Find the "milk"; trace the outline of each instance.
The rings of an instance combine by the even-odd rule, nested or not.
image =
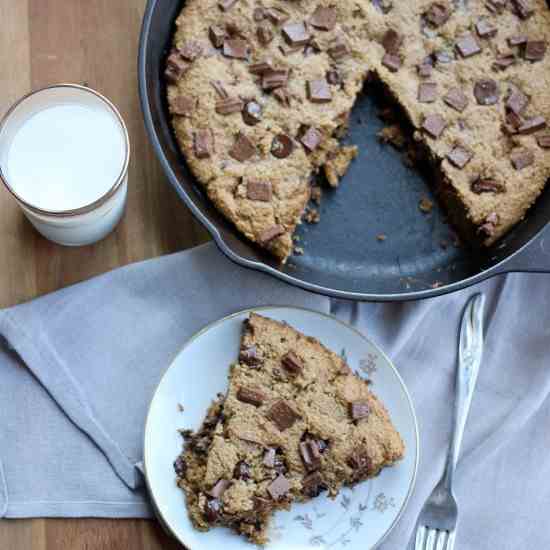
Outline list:
[[[76,104],[50,106],[34,114],[22,124],[13,137],[8,149],[5,175],[14,192],[28,203],[43,210],[56,211],[73,210],[91,204],[107,193],[123,169],[125,156],[124,140],[118,121],[106,111]]]
[[[14,105],[0,124],[0,178],[10,192],[14,195],[28,219],[48,239],[61,244],[75,246],[92,243],[104,237],[115,227],[123,214],[127,195],[127,173],[130,149],[126,127],[117,109],[102,95],[88,88],[70,84],[60,84],[30,94]]]

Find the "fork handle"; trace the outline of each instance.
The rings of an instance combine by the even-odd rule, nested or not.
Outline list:
[[[476,294],[470,299],[465,308],[463,315],[460,332],[458,360],[458,366],[456,374],[456,392],[454,418],[454,427],[444,477],[446,487],[451,491],[454,474],[458,460],[465,427],[480,367],[483,350],[483,314],[485,299],[484,294]]]

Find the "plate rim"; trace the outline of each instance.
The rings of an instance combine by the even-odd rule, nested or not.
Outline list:
[[[147,451],[153,401],[158,397],[159,390],[169,371],[173,367],[176,360],[190,345],[206,332],[215,327],[242,315],[274,309],[290,309],[317,315],[336,322],[344,327],[353,331],[362,339],[375,348],[391,368],[405,396],[414,426],[415,444],[415,453],[414,466],[407,493],[398,511],[391,524],[380,538],[369,550],[376,550],[387,538],[395,528],[402,517],[406,509],[416,485],[420,456],[420,438],[418,421],[413,401],[409,391],[401,375],[392,361],[382,348],[360,330],[349,323],[340,319],[329,313],[322,312],[311,308],[291,305],[264,305],[260,306],[245,308],[208,323],[191,335],[177,351],[173,354],[154,391],[148,406],[145,423],[143,439],[143,470],[146,488],[157,520],[168,534],[190,550],[194,550],[192,546],[177,535],[163,515],[161,509],[158,505],[152,488],[149,479],[147,461]]]

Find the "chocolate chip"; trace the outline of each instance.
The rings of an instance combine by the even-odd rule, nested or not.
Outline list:
[[[294,144],[292,140],[288,135],[284,134],[278,134],[273,138],[271,149],[271,153],[276,157],[282,159],[286,158],[292,153],[294,148]]]
[[[214,25],[209,28],[209,37],[213,46],[216,48],[220,48],[223,46],[225,38],[226,38],[226,34],[224,29],[217,25]]]
[[[259,25],[257,29],[257,36],[258,40],[262,46],[266,46],[274,39],[274,34],[270,27],[264,23]]]
[[[248,43],[245,40],[237,38],[232,38],[224,40],[223,49],[223,54],[227,57],[231,58],[247,60],[249,56],[250,50]]]
[[[457,145],[447,154],[447,158],[451,164],[460,169],[464,168],[471,159],[473,155],[470,151],[461,146]]]
[[[518,171],[533,164],[534,162],[534,155],[532,151],[528,149],[524,148],[517,148],[512,150],[510,154],[510,159],[513,166]]]
[[[540,130],[546,127],[546,122],[543,116],[536,116],[535,117],[527,119],[521,124],[518,129],[518,133],[525,135],[531,134]]]
[[[516,63],[516,59],[513,53],[498,53],[495,60],[492,65],[493,70],[504,70],[509,67]]]
[[[422,63],[417,66],[417,71],[419,76],[423,78],[427,78],[431,77],[433,71],[433,67],[432,64],[426,63]]]
[[[338,36],[330,45],[327,51],[329,55],[333,60],[338,61],[350,55],[350,50],[347,44],[342,36]]]
[[[382,39],[382,45],[387,53],[393,54],[397,54],[403,42],[403,36],[397,32],[393,29],[388,29],[384,35]]]
[[[285,230],[284,226],[278,224],[267,228],[261,232],[258,238],[259,243],[265,246],[278,237],[284,234]]]
[[[269,20],[275,25],[279,25],[283,23],[289,19],[289,15],[281,9],[275,8],[267,8],[266,11],[266,15]]]
[[[534,9],[530,4],[530,0],[511,0],[512,8],[514,12],[520,18],[525,20],[529,18],[534,13]]]
[[[329,69],[326,74],[326,79],[329,84],[334,85],[338,85],[342,83],[342,77],[338,70],[334,69]]]
[[[302,372],[304,367],[303,363],[299,357],[292,351],[290,351],[281,358],[281,362],[283,366],[287,370],[295,374],[298,374]]]
[[[434,2],[428,9],[424,14],[425,20],[432,26],[436,28],[442,25],[447,22],[450,17],[451,13],[450,9],[445,4]]]
[[[236,465],[234,469],[233,476],[235,479],[239,479],[245,481],[249,480],[251,477],[251,469],[249,464],[243,460],[240,460]]]
[[[388,53],[385,53],[382,59],[382,63],[386,68],[392,72],[397,72],[401,68],[402,64],[402,60],[400,56]]]
[[[477,42],[473,34],[469,33],[464,35],[457,40],[455,46],[460,55],[464,58],[468,58],[481,52],[481,48]]]
[[[244,387],[240,387],[237,392],[237,399],[242,402],[253,405],[257,407],[261,406],[265,400],[266,397],[264,393],[257,389]]]
[[[347,461],[348,465],[360,476],[366,475],[370,475],[375,472],[373,472],[373,468],[372,461],[366,452],[362,449],[358,449],[350,455]]]
[[[493,178],[489,177],[485,177],[479,176],[471,182],[471,189],[474,193],[478,194],[487,193],[503,193],[505,190],[504,186]]]
[[[254,156],[257,152],[255,144],[242,132],[237,135],[235,142],[229,152],[229,155],[236,160],[241,162],[245,162]]]
[[[254,344],[253,346],[246,347],[241,349],[239,355],[239,361],[249,366],[256,367],[262,364],[262,362],[258,355],[257,348]]]
[[[251,200],[263,202],[270,202],[272,198],[272,185],[270,181],[254,180],[249,180],[247,184],[247,198]]]
[[[487,106],[496,104],[499,100],[500,96],[500,92],[496,81],[492,79],[483,79],[476,82],[474,86],[474,96],[479,105]]]
[[[428,82],[424,83],[420,83],[419,85],[417,98],[420,103],[428,103],[435,102],[437,98],[437,84],[434,82]]]
[[[289,73],[288,69],[275,69],[266,72],[262,77],[262,88],[266,91],[268,91],[285,86],[288,83]]]
[[[250,101],[245,104],[242,114],[244,122],[248,125],[252,126],[258,124],[262,119],[262,108],[260,104],[255,101]]]
[[[275,465],[276,453],[276,449],[274,448],[268,448],[265,453],[264,455],[263,462],[264,466],[268,467],[269,468],[273,468]]]
[[[422,125],[422,129],[429,135],[436,140],[442,133],[447,125],[446,121],[441,115],[437,114],[432,114],[425,117]]]
[[[521,46],[525,45],[528,39],[526,35],[515,35],[508,38],[508,44],[512,47],[517,46]]]
[[[251,64],[248,68],[249,72],[255,75],[262,76],[270,71],[274,70],[273,60],[269,58],[265,59],[265,60]]]
[[[222,11],[228,11],[239,1],[237,0],[221,0],[217,3]]]
[[[443,97],[443,101],[448,105],[454,109],[459,112],[463,112],[466,108],[468,104],[468,100],[466,96],[460,88],[456,87],[450,89]]]
[[[318,496],[322,491],[328,489],[320,473],[317,471],[308,474],[303,478],[302,483],[303,493],[310,498],[314,498]]]
[[[370,413],[370,404],[366,401],[355,401],[349,403],[349,414],[353,420],[359,420],[367,417]]]
[[[300,443],[299,446],[300,454],[304,464],[305,468],[310,471],[319,468],[321,461],[321,454],[318,446],[315,440],[309,440]]]
[[[308,96],[309,100],[313,103],[326,103],[332,101],[332,95],[330,87],[328,83],[325,78],[318,79],[307,81],[307,88]]]
[[[214,145],[214,139],[212,131],[209,129],[202,129],[195,132],[194,137],[194,148],[195,156],[200,159],[210,158]]]
[[[521,115],[521,114],[526,108],[529,102],[529,98],[525,94],[515,87],[510,90],[506,99],[505,108],[517,115]]]
[[[219,515],[221,510],[221,502],[217,499],[207,499],[204,505],[204,513],[206,518],[209,523],[215,523],[219,519]]]
[[[178,96],[170,100],[170,111],[174,114],[181,116],[189,117],[193,112],[196,107],[197,101],[195,98],[180,96]]]
[[[525,45],[524,54],[524,59],[535,62],[542,60],[544,57],[546,52],[547,46],[546,42],[541,40],[536,41],[532,40],[528,40]]]
[[[216,103],[215,109],[218,114],[225,115],[231,114],[237,112],[241,112],[243,108],[243,102],[240,98],[236,98],[226,97],[228,98],[219,99]]]
[[[267,490],[273,500],[278,500],[287,495],[291,487],[290,483],[284,475],[279,475],[267,488]]]
[[[287,43],[292,46],[304,45],[308,43],[311,37],[311,35],[306,27],[305,22],[296,22],[292,23],[288,23],[282,27],[282,33]]]
[[[497,27],[492,24],[492,23],[485,19],[480,19],[475,26],[477,33],[481,38],[488,38],[496,36],[498,31]]]
[[[224,479],[219,479],[216,483],[206,494],[210,496],[215,499],[219,499],[223,494],[231,485],[231,481]]]
[[[542,148],[545,149],[549,149],[550,147],[550,134],[543,134],[545,135],[540,135],[536,137],[537,144]]]
[[[274,422],[280,431],[283,431],[293,426],[296,421],[301,417],[283,400],[280,400],[273,404],[267,414],[267,417]]]
[[[330,31],[334,29],[336,25],[336,17],[337,19],[336,9],[333,7],[328,7],[318,6],[315,11],[312,15],[310,21],[311,25],[321,30]]]
[[[320,131],[313,127],[309,127],[303,134],[300,138],[300,141],[308,152],[312,152],[317,149],[320,144],[322,140],[322,135]]]

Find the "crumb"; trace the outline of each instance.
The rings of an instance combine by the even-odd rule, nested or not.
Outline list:
[[[314,186],[311,190],[311,200],[317,204],[317,205],[321,205],[322,193],[322,189],[318,186]]]
[[[334,153],[328,157],[327,161],[323,167],[325,175],[330,186],[334,188],[338,186],[340,180],[346,173],[352,160],[358,155],[358,146],[342,146]]]
[[[393,124],[385,127],[381,130],[377,134],[380,141],[384,143],[389,143],[397,149],[402,150],[405,146],[407,141],[405,135],[402,130],[397,124]]]
[[[179,412],[184,412],[184,406],[180,403],[178,403],[177,406]]]
[[[427,214],[431,212],[433,208],[434,204],[431,200],[425,197],[423,197],[419,202],[418,206],[421,212],[425,214]]]
[[[307,223],[315,224],[319,223],[320,219],[320,215],[317,209],[311,207],[307,207],[305,213],[304,218]]]
[[[376,236],[376,239],[381,242],[385,241],[387,239],[387,235],[386,235],[382,233]]]

